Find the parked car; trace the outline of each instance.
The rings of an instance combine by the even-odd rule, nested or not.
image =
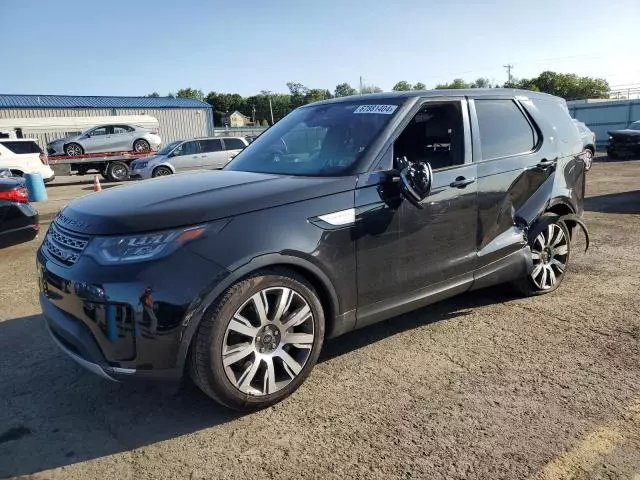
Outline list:
[[[609,142],[607,148],[607,154],[611,159],[628,158],[640,158],[640,120],[630,123],[625,129],[612,131],[609,132]]]
[[[573,121],[576,126],[577,127],[581,137],[583,145],[583,153],[582,157],[585,163],[585,169],[587,172],[591,168],[596,149],[596,136],[594,132],[590,130],[586,124],[574,118]]]
[[[45,182],[51,181],[55,178],[55,174],[48,164],[48,159],[46,153],[44,153],[34,139],[1,138],[0,141],[0,169],[6,169],[11,171],[14,176],[21,176],[25,173],[39,173]]]
[[[188,373],[208,396],[233,409],[250,410],[271,405],[293,393],[310,373],[327,339],[467,291],[511,282],[523,295],[544,295],[558,289],[567,273],[571,254],[571,233],[581,222],[585,179],[581,140],[561,98],[523,90],[471,89],[451,91],[398,92],[328,100],[297,108],[252,143],[221,171],[187,174],[115,188],[71,201],[53,222],[37,256],[41,306],[52,338],[70,357],[99,375],[112,379],[153,379],[176,383]]]
[[[223,167],[249,143],[244,137],[213,137],[178,141],[170,143],[154,155],[133,161],[130,165],[130,179],[145,179],[194,170],[205,169],[218,169]]]
[[[136,125],[115,124],[96,126],[77,135],[54,140],[47,145],[48,154],[57,155],[78,156],[87,153],[102,153],[128,151],[143,152],[155,150],[160,146],[162,142],[160,137],[157,133]]]
[[[38,213],[29,203],[28,193],[22,178],[18,177],[13,177],[8,170],[0,170],[0,249],[13,245],[31,240],[37,236],[39,229]]]

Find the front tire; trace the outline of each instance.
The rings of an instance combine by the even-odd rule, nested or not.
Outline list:
[[[155,168],[152,172],[152,177],[155,178],[157,177],[164,176],[172,175],[173,173],[170,168],[169,168],[165,166],[160,166]]]
[[[79,156],[84,154],[84,150],[82,146],[80,144],[76,143],[71,143],[64,146],[64,151],[67,156]]]
[[[558,215],[551,213],[545,213],[529,232],[529,244],[532,254],[533,268],[531,273],[526,277],[514,282],[515,288],[522,294],[526,296],[540,295],[553,292],[559,287],[563,280],[569,263],[570,249],[570,233],[564,222],[560,221]]]
[[[267,407],[280,401],[293,393],[304,381],[317,361],[323,343],[325,323],[323,310],[315,290],[303,277],[286,270],[264,270],[256,273],[230,287],[205,313],[194,339],[190,356],[190,374],[195,383],[209,396],[220,403],[235,410],[248,411]]]
[[[594,154],[592,150],[588,148],[584,150],[583,155],[585,166],[585,171],[589,171],[591,169],[593,161]]]

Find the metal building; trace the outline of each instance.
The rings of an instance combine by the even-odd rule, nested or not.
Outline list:
[[[114,116],[113,122],[117,122],[117,116],[148,115],[158,120],[159,133],[165,144],[175,140],[214,135],[213,112],[212,106],[202,101],[187,98],[153,97],[70,96],[52,95],[12,95],[0,94],[0,119],[25,119],[49,117],[97,117]],[[38,133],[25,134],[25,137],[36,138],[43,148],[49,141],[75,132],[43,131]]]

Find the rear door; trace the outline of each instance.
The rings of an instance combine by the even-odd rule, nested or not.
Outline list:
[[[519,214],[546,181],[551,181],[558,160],[553,152],[543,147],[541,131],[527,112],[520,100],[514,98],[484,97],[469,101],[473,131],[478,133],[474,136],[474,161],[477,165],[479,210],[478,217],[478,268],[482,268],[524,247],[523,223]]]
[[[176,172],[181,172],[198,169],[202,163],[199,141],[195,140],[185,142],[174,150],[174,156],[170,158],[170,163],[173,165]]]
[[[18,170],[24,172],[28,172],[39,171],[42,166],[40,155],[42,151],[35,141],[30,141],[6,139],[0,139],[0,145],[4,148],[0,148],[0,168],[7,168],[11,170]]]
[[[133,148],[133,141],[134,129],[127,125],[114,125],[112,137],[114,150],[117,151],[131,151]]]
[[[202,168],[215,169],[224,167],[224,154],[223,145],[221,139],[204,139],[200,141],[201,150],[200,161],[201,161],[200,166]]]
[[[223,166],[231,160],[246,147],[246,145],[241,138],[226,138],[222,140],[224,144],[224,149],[226,153],[225,159],[225,163]]]

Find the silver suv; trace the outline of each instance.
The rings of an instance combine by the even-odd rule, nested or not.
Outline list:
[[[243,137],[212,137],[177,141],[170,143],[153,155],[133,161],[130,165],[130,179],[146,179],[154,177],[170,175],[175,173],[203,169],[218,169],[222,168],[243,149],[250,143]]]

